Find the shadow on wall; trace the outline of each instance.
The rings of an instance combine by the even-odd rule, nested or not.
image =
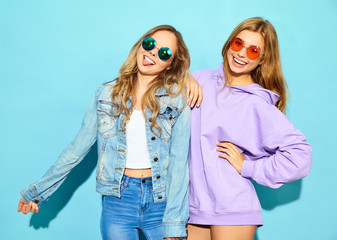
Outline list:
[[[48,228],[50,223],[67,204],[79,186],[81,186],[89,177],[93,171],[96,167],[97,163],[97,146],[95,143],[89,152],[80,164],[79,164],[71,171],[66,179],[60,187],[50,198],[43,206],[40,210],[38,214],[33,214],[30,220],[30,225],[36,229],[43,228]]]
[[[270,211],[279,206],[287,204],[295,201],[299,199],[300,197],[301,190],[302,186],[302,179],[289,183],[287,183],[281,187],[277,189],[274,189],[260,185],[253,181],[252,181],[256,190],[263,209],[263,210]],[[140,236],[139,240],[146,240],[145,236],[141,233],[140,232]],[[259,240],[258,233],[258,229],[255,235],[254,240]],[[271,225],[272,223],[268,224]]]
[[[67,204],[75,192],[83,183],[87,181],[91,174],[96,168],[97,164],[97,146],[98,145],[94,144],[91,149],[84,159],[71,171],[66,179],[60,187],[50,198],[43,206],[40,210],[38,214],[33,214],[30,220],[29,226],[33,227],[35,229],[48,228],[51,221],[57,217],[57,216]],[[146,239],[142,232],[139,232],[139,240],[146,240]]]
[[[43,205],[38,214],[33,214],[30,220],[30,225],[36,229],[43,228],[48,228],[50,223],[67,204],[79,186],[81,186],[89,177],[96,167],[97,163],[97,145],[95,144],[81,163],[72,170],[62,185],[50,198],[48,202]],[[279,206],[293,202],[300,198],[302,183],[302,179],[286,184],[280,188],[276,189],[269,188],[258,184],[253,181],[256,190],[262,206],[264,210],[270,211]],[[140,231],[139,240],[147,240]],[[255,236],[254,240],[259,240],[258,235],[258,230]]]
[[[256,190],[258,196],[263,210],[270,211],[279,206],[287,204],[295,201],[299,199],[300,197],[301,190],[302,186],[302,179],[296,181],[288,183],[277,189],[274,189],[260,185],[253,181],[252,181]],[[254,240],[259,240],[258,235],[258,233],[259,229],[258,229],[256,234]],[[272,223],[268,224],[271,225]]]

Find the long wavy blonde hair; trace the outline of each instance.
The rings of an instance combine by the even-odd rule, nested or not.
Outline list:
[[[280,97],[275,106],[283,112],[285,112],[288,92],[287,84],[282,72],[279,49],[277,34],[273,26],[270,22],[259,17],[255,17],[246,20],[240,23],[233,31],[230,35],[224,46],[223,45],[222,53],[224,64],[224,68],[226,79],[226,83],[227,85],[230,74],[230,70],[229,65],[227,58],[227,53],[229,49],[231,40],[244,30],[247,30],[255,32],[259,32],[263,38],[264,42],[264,53],[261,64],[256,68],[252,71],[251,76],[254,82],[267,89],[277,93]]]
[[[117,109],[114,115],[124,114],[125,116],[123,123],[123,127],[130,116],[133,105],[129,106],[127,104],[128,99],[132,96],[137,78],[138,69],[137,64],[137,52],[141,45],[144,38],[149,37],[159,31],[169,31],[175,35],[177,42],[177,51],[174,53],[170,68],[164,70],[150,82],[147,90],[141,100],[143,112],[147,107],[152,113],[151,122],[150,128],[153,133],[153,126],[160,132],[161,130],[156,120],[160,109],[159,104],[155,95],[157,91],[162,88],[171,96],[175,96],[181,93],[186,101],[184,87],[189,75],[190,57],[188,50],[181,34],[173,27],[169,25],[161,25],[151,29],[140,38],[132,47],[126,60],[120,69],[118,78],[113,88],[111,98]]]

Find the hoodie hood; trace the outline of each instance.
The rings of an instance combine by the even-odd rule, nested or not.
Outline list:
[[[257,96],[265,100],[267,103],[275,105],[276,103],[279,99],[280,98],[278,94],[262,87],[259,85],[255,83],[244,86],[231,86],[231,90],[234,94],[237,92],[256,95]],[[218,85],[224,85],[225,81],[225,76],[224,72],[223,63],[221,63],[219,67],[217,72],[214,73],[217,74],[213,77],[216,77]]]

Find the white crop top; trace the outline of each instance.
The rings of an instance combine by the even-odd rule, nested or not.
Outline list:
[[[149,154],[146,137],[145,120],[144,116],[142,111],[137,110],[133,110],[129,120],[126,125],[126,137],[127,145],[126,164],[126,168],[135,169],[142,169],[151,168],[151,164]]]

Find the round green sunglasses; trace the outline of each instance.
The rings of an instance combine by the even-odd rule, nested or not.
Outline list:
[[[148,37],[144,39],[142,43],[142,47],[147,51],[150,51],[156,48],[158,49],[158,56],[162,61],[166,61],[170,59],[172,55],[172,54],[171,50],[167,47],[163,47],[159,49],[159,48],[155,47],[156,43],[154,39],[152,37]]]

